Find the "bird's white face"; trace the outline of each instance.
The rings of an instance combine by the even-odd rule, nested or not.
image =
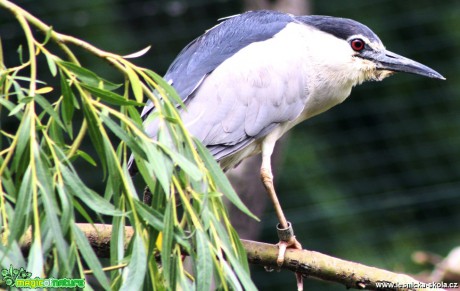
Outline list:
[[[360,84],[365,81],[380,81],[394,74],[395,72],[388,70],[384,70],[378,69],[375,62],[370,60],[361,58],[360,56],[360,51],[367,47],[369,49],[376,51],[381,51],[383,52],[387,50],[381,42],[372,42],[366,37],[360,34],[349,37],[347,40],[352,50],[352,62],[355,62],[355,67],[360,73],[358,77],[358,82],[355,84]]]
[[[266,52],[269,47],[270,52],[265,59],[273,58],[277,68],[283,67],[297,81],[293,82],[305,87],[304,94],[304,110],[294,124],[325,111],[342,102],[350,95],[352,87],[366,80],[381,78],[386,76],[377,71],[376,65],[369,61],[355,56],[356,52],[351,48],[348,42],[312,27],[301,24],[291,23],[267,43]],[[263,50],[257,50],[259,54]],[[275,47],[280,48],[275,51]]]
[[[350,94],[352,87],[368,80],[381,80],[389,74],[378,70],[375,63],[357,56],[358,53],[352,48],[352,44],[348,41],[340,39],[330,34],[312,28],[309,32],[304,27],[301,33],[305,33],[307,41],[304,42],[304,50],[307,76],[310,80],[314,78],[315,82],[309,82],[309,84],[314,84],[315,88],[311,88],[310,92],[316,92],[317,98],[325,101],[330,100],[334,105],[343,101]],[[360,36],[368,42],[367,38]],[[379,44],[371,44],[376,47]]]

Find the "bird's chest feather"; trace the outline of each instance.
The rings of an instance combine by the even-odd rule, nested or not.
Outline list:
[[[292,24],[276,37],[294,40],[289,43],[295,43],[297,48],[290,51],[290,58],[295,59],[296,80],[300,85],[304,87],[299,98],[302,99],[304,107],[302,111],[293,123],[293,125],[321,113],[342,102],[349,96],[352,88],[359,80],[359,75],[358,65],[352,57],[352,53],[349,47],[344,41],[325,33],[304,25]]]

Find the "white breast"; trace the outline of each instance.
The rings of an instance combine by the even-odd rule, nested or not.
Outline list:
[[[271,132],[222,160],[221,164],[225,167],[231,167],[247,157],[260,152],[262,143],[273,143],[291,128],[302,121],[327,110],[343,101],[348,97],[355,82],[355,69],[352,56],[353,51],[346,42],[316,29],[300,23],[290,23],[280,32],[271,39],[262,42],[254,43],[241,50],[230,59],[222,64],[206,81],[199,92],[202,96],[196,96],[197,99],[204,98],[226,83],[227,98],[217,98],[215,102],[223,102],[230,98],[248,107],[248,113],[252,110],[251,102],[258,100],[255,104],[260,107],[254,113],[259,114],[265,110],[262,106],[272,106],[273,114],[278,114],[285,117]],[[288,108],[295,108],[295,114],[278,113]],[[258,122],[246,124],[246,130],[258,126]],[[237,94],[231,94],[235,85],[240,87]],[[293,107],[287,107],[289,104],[297,104]],[[204,103],[196,102],[197,106]],[[246,122],[250,115],[246,115]],[[280,91],[284,94],[275,94]]]

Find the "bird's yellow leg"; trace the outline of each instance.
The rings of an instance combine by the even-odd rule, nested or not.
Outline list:
[[[279,250],[277,260],[278,267],[282,265],[284,261],[285,253],[287,248],[302,249],[302,247],[295,237],[291,223],[286,219],[283,211],[275,191],[273,181],[273,175],[271,169],[271,152],[263,151],[262,158],[262,165],[260,173],[262,181],[267,192],[274,206],[279,222],[277,226],[278,235],[279,239],[278,246]],[[296,273],[297,286],[298,290],[303,290],[303,278],[300,273]]]
[[[280,229],[284,229],[288,228],[288,222],[285,217],[284,213],[281,206],[275,191],[273,181],[273,176],[270,168],[266,168],[262,167],[261,170],[261,178],[265,188],[274,206],[279,223]]]
[[[279,222],[277,226],[278,235],[280,240],[278,244],[279,250],[277,261],[278,266],[282,265],[284,261],[285,252],[287,248],[302,249],[301,244],[296,240],[291,223],[286,220],[284,213],[280,204],[274,188],[273,181],[273,177],[270,170],[262,167],[261,170],[261,178],[267,192],[274,206]]]

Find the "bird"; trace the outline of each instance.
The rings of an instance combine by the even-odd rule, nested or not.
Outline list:
[[[274,206],[278,220],[279,251],[277,262],[281,266],[287,248],[303,248],[295,236],[292,225],[285,217],[274,187],[271,163],[271,156],[277,140],[293,127],[303,121],[313,117],[343,102],[350,95],[352,88],[366,81],[380,81],[397,72],[410,73],[434,79],[445,79],[441,74],[420,63],[387,50],[378,36],[368,27],[352,19],[317,15],[299,16],[270,10],[256,10],[226,18],[187,45],[171,64],[163,78],[176,89],[186,108],[178,108],[182,120],[189,132],[204,144],[225,172],[246,158],[260,153],[262,157],[260,172],[261,180]],[[159,123],[148,116],[156,112],[153,102],[148,102],[141,113],[145,131],[150,137],[156,138]],[[297,273],[297,288],[302,290],[302,277]]]

